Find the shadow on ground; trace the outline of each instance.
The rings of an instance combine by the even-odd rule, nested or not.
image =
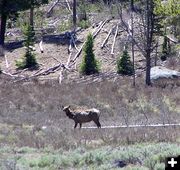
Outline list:
[[[44,35],[42,39],[43,39],[43,42],[49,44],[64,45],[69,45],[70,41],[70,37],[65,33],[65,34],[49,35]],[[20,40],[18,41],[13,41],[5,43],[5,48],[6,50],[11,52],[16,49],[24,47],[23,46],[23,44],[24,40]],[[80,44],[81,43],[78,39],[76,42],[76,44]],[[37,40],[36,43],[39,43],[40,41],[41,40]]]

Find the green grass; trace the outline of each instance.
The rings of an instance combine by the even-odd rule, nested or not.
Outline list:
[[[73,27],[73,25],[72,21],[68,20],[69,21],[62,21],[58,26],[58,32],[63,32],[69,30]]]
[[[25,152],[18,155],[14,155],[14,160],[16,160],[16,167],[22,167],[22,166],[26,169],[34,170],[39,169],[49,169],[54,170],[62,168],[63,169],[72,169],[70,168],[79,169],[95,169],[99,170],[112,169],[116,169],[118,168],[115,163],[115,161],[120,160],[127,162],[127,166],[121,169],[126,170],[144,170],[148,169],[159,170],[163,170],[164,166],[165,166],[164,161],[166,157],[171,156],[175,156],[180,154],[180,145],[176,144],[162,143],[141,143],[143,144],[130,145],[118,146],[112,147],[114,146],[106,146],[98,148],[92,149],[83,148],[79,148],[67,151],[63,150],[49,150],[47,154],[47,149],[41,150],[30,148],[24,148],[18,150],[25,150]],[[8,154],[9,152],[9,149],[4,149],[3,153],[5,155],[4,160],[12,159],[13,158],[12,154]],[[0,167],[3,166],[1,162]],[[6,150],[8,151],[6,154],[5,153]]]
[[[84,29],[88,28],[91,24],[89,20],[83,20],[78,22],[78,26],[82,28],[83,29]]]

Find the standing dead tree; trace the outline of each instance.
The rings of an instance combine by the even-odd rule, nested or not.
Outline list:
[[[135,29],[134,30],[134,36],[132,36],[132,22],[126,22],[124,18],[123,17],[122,6],[120,5],[118,5],[118,10],[121,22],[122,28],[123,30],[127,32],[129,40],[136,46],[145,58],[146,60],[146,81],[145,79],[146,85],[151,85],[150,73],[151,67],[151,63],[152,53],[154,49],[154,43],[153,45],[154,40],[153,38],[154,34],[155,16],[153,12],[154,10],[154,5],[153,0],[147,0],[143,1],[141,0],[141,4],[142,8],[134,14],[136,17],[136,21],[134,18],[133,22],[133,26],[137,28]]]
[[[73,0],[73,29],[75,33],[77,21],[77,4],[76,0]]]

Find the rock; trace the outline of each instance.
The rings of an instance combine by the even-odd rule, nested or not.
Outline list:
[[[150,76],[152,81],[154,80],[165,79],[178,79],[176,78],[180,77],[180,72],[174,70],[168,69],[164,67],[160,66],[154,66],[156,67],[152,67],[151,70]]]

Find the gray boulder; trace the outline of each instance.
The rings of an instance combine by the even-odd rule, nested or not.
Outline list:
[[[150,76],[152,81],[154,80],[165,79],[176,79],[180,77],[180,72],[174,70],[168,69],[164,67],[160,66],[156,66],[151,68],[151,72]]]

